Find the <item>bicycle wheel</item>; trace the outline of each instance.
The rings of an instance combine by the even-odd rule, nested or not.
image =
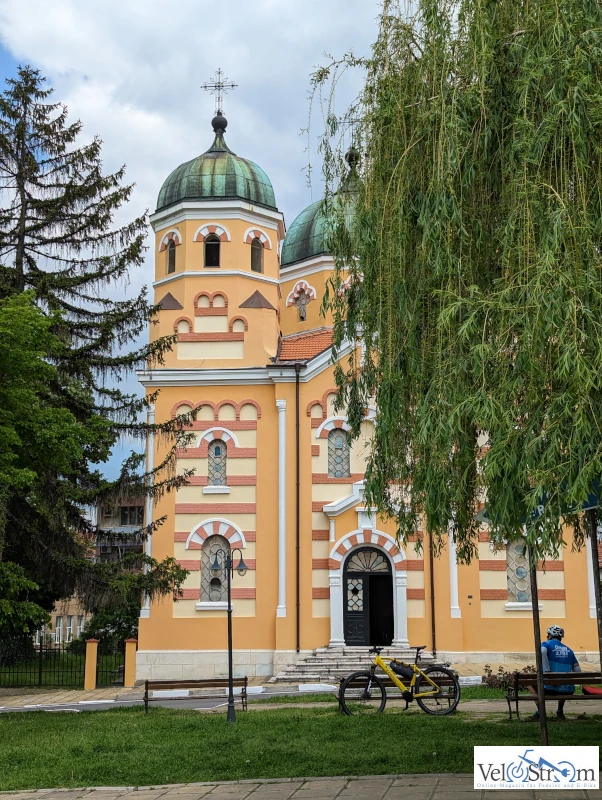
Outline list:
[[[381,679],[367,672],[356,672],[346,678],[341,687],[340,702],[341,708],[346,715],[363,715],[382,713],[386,703],[386,691]]]
[[[437,686],[439,691],[424,697],[416,697],[423,692],[435,692],[435,689],[423,675],[419,676],[415,688],[415,699],[422,710],[428,714],[435,715],[446,715],[455,711],[460,699],[460,687],[456,676],[448,669],[438,666],[425,668],[424,672]]]

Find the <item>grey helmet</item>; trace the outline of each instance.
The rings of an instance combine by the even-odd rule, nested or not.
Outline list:
[[[547,628],[547,633],[550,637],[563,638],[565,633],[563,628],[557,625],[553,625]]]

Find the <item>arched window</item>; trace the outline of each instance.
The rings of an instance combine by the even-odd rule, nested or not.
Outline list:
[[[256,272],[263,273],[263,246],[261,242],[257,237],[251,241],[251,270]]]
[[[529,565],[526,545],[524,541],[518,540],[519,541],[508,542],[506,548],[508,602],[531,603],[531,590],[529,574]]]
[[[217,535],[208,537],[203,545],[201,556],[201,602],[227,602],[227,587],[225,573],[225,559],[230,550],[230,545],[226,539]],[[219,576],[212,575],[211,567],[215,560],[217,554],[218,563],[224,568]]]
[[[210,444],[208,450],[208,484],[211,486],[227,486],[227,481],[226,465],[227,459],[227,450],[225,442],[219,439],[215,439]]]
[[[220,238],[215,234],[210,234],[205,237],[204,243],[205,245],[205,267],[220,267]]]
[[[343,478],[350,477],[350,448],[346,433],[341,429],[334,429],[329,433],[328,440],[328,476],[334,478]]]
[[[167,248],[167,273],[170,274],[175,272],[176,266],[176,245],[173,239],[168,242]]]

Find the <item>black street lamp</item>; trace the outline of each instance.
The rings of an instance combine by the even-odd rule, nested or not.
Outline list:
[[[228,650],[229,689],[227,715],[227,722],[236,722],[236,716],[234,704],[233,683],[233,662],[232,639],[232,614],[231,591],[231,579],[234,573],[234,565],[233,561],[234,553],[238,552],[240,557],[237,569],[238,574],[242,577],[247,573],[247,567],[243,558],[242,551],[236,548],[227,552],[220,548],[214,554],[215,558],[209,569],[213,578],[219,578],[225,570],[227,578]],[[217,557],[222,555],[222,564]]]

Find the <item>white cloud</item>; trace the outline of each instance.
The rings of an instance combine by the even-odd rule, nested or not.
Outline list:
[[[271,178],[280,210],[284,212],[287,224],[320,193],[319,169],[314,168],[313,198],[302,171],[307,161],[305,142],[298,132],[307,125],[309,76],[314,66],[324,61],[324,51],[339,56],[350,49],[367,56],[376,33],[377,1],[361,0],[181,0],[177,4],[145,0],[0,0],[0,42],[21,63],[29,63],[41,70],[55,89],[55,98],[68,104],[71,119],[81,118],[86,139],[97,133],[104,140],[103,155],[106,171],[127,164],[127,180],[137,184],[125,216],[132,218],[147,208],[152,212],[162,182],[176,166],[206,150],[212,140],[213,99],[199,88],[220,66],[240,87],[226,98],[225,111],[229,121],[227,140],[232,150],[258,163]],[[342,83],[341,111],[362,85],[359,72]],[[152,251],[143,270],[131,277],[131,292],[152,281]],[[321,133],[321,120],[316,115],[313,133]]]

